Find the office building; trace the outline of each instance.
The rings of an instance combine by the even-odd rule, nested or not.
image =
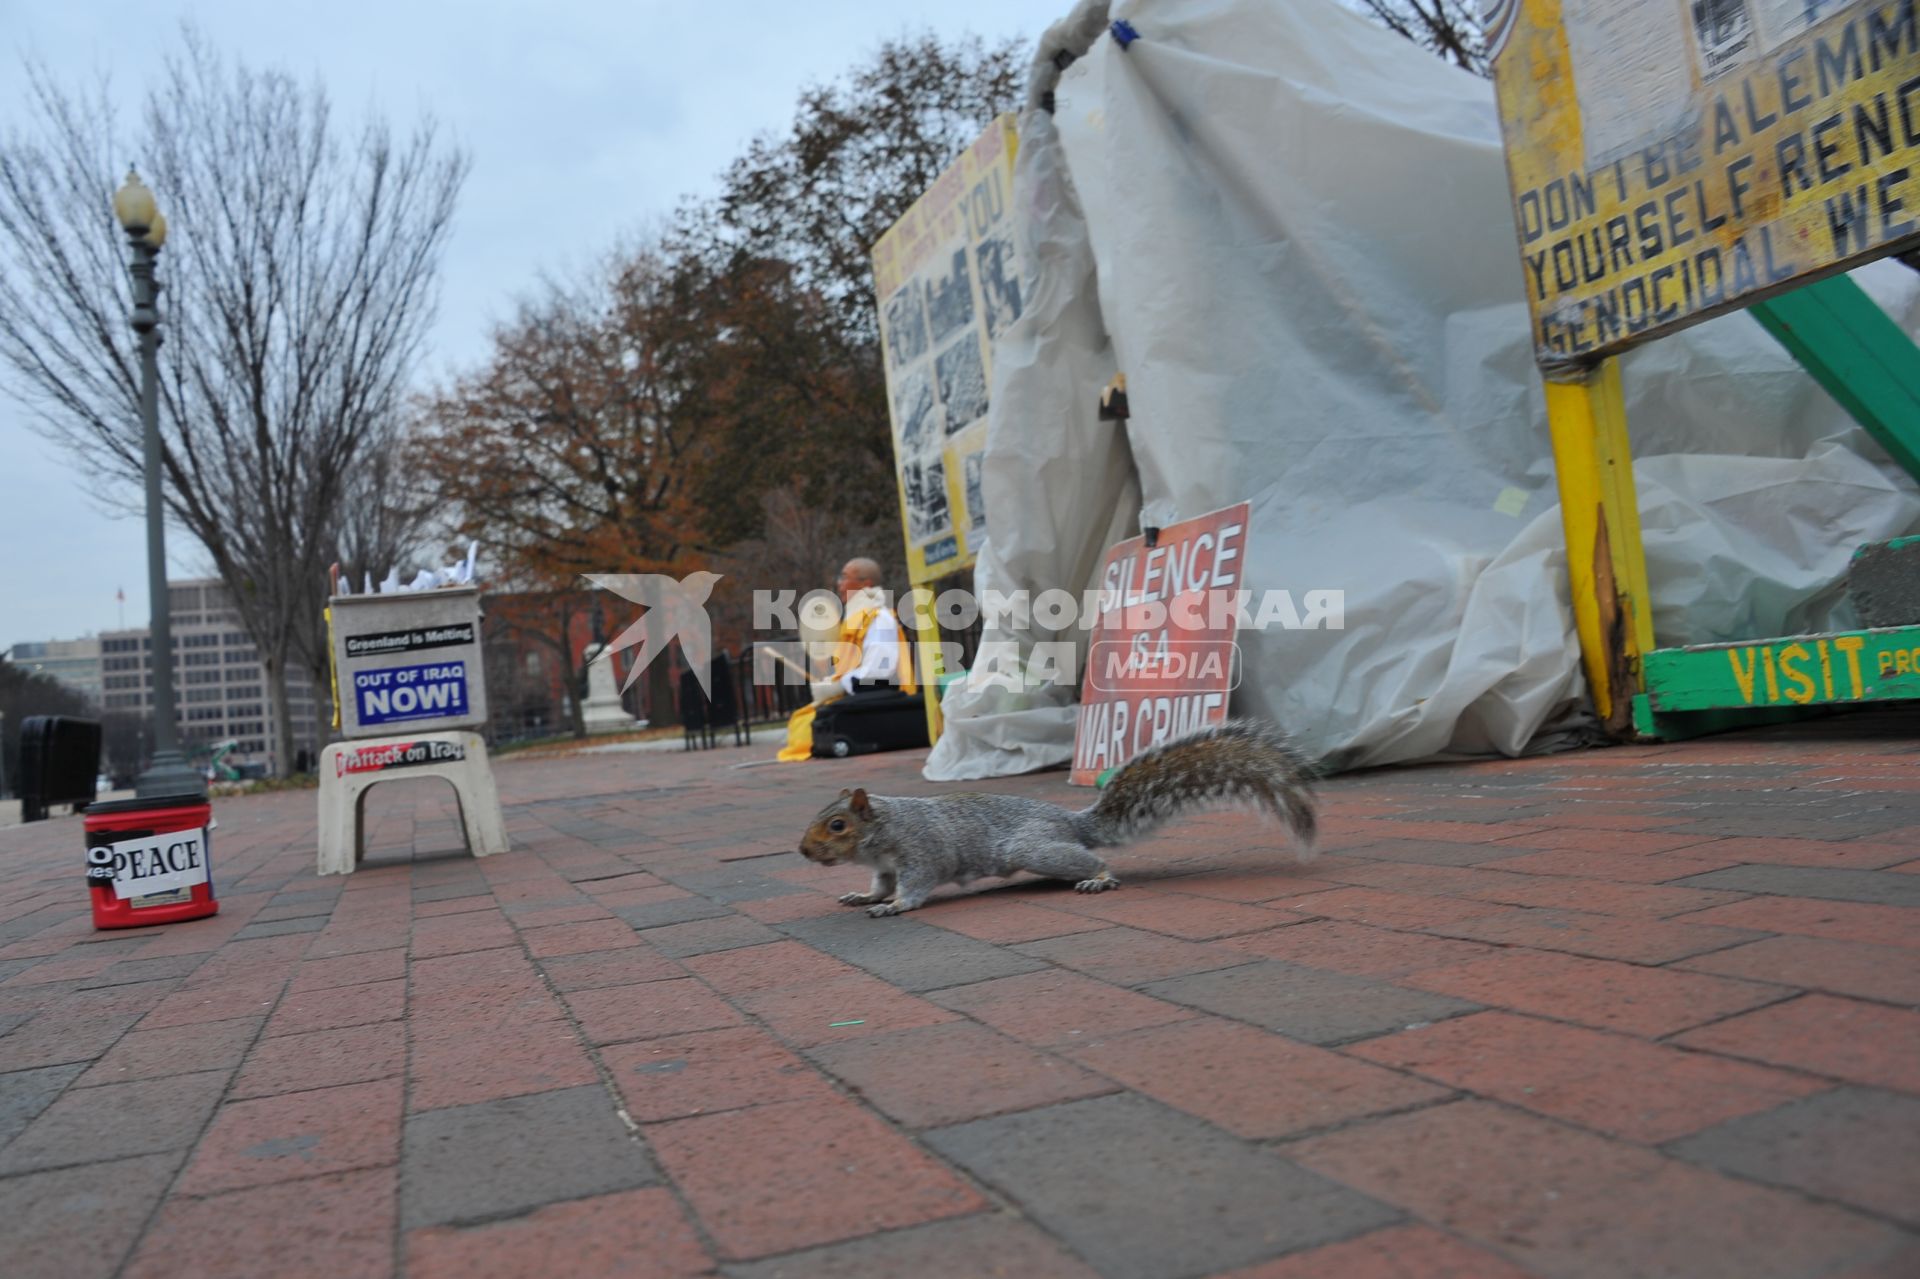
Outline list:
[[[183,751],[189,753],[232,739],[240,745],[224,757],[226,763],[273,765],[272,709],[262,661],[219,579],[169,582],[175,696]],[[151,714],[150,636],[145,627],[106,632],[99,638],[103,710]],[[312,759],[326,740],[331,708],[315,693],[307,673],[296,668],[288,673],[288,698],[296,764],[302,751]]]
[[[81,694],[96,708],[102,704],[102,641],[95,636],[80,639],[17,643],[5,653],[6,660],[26,670],[52,678]]]

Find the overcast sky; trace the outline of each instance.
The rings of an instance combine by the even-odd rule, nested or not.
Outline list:
[[[128,115],[184,19],[192,19],[227,54],[325,82],[342,118],[370,104],[401,126],[431,111],[475,160],[444,263],[442,302],[429,356],[430,369],[454,368],[483,354],[487,330],[541,274],[588,261],[624,234],[668,213],[683,195],[711,192],[715,175],[756,132],[785,126],[801,86],[837,76],[887,36],[918,28],[1034,40],[1071,0],[817,0],[809,6],[758,0],[546,0],[528,4],[341,1],[317,7],[201,0],[193,4],[0,0],[0,120],[18,120],[20,57],[33,55],[69,84],[107,71]],[[121,625],[115,590],[124,587],[126,623],[142,625],[147,617],[143,523],[104,516],[75,482],[65,457],[33,432],[16,402],[0,395],[0,648],[22,640],[71,638]],[[175,577],[202,570],[198,548],[181,532],[169,531]]]

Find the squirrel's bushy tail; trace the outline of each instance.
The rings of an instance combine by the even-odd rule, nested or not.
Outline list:
[[[1171,819],[1199,808],[1234,802],[1253,803],[1287,825],[1304,851],[1312,847],[1316,828],[1311,765],[1274,730],[1249,721],[1229,721],[1148,750],[1127,763],[1114,775],[1095,804],[1075,815],[1082,834],[1092,846],[1113,846],[1143,836]]]

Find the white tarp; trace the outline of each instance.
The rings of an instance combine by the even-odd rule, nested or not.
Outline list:
[[[979,590],[1087,589],[1109,542],[1246,499],[1253,506],[1246,587],[1345,591],[1345,630],[1243,630],[1244,674],[1233,710],[1279,721],[1310,750],[1354,767],[1457,753],[1522,753],[1586,719],[1540,378],[1534,368],[1492,86],[1322,0],[1086,0],[1043,37],[1021,126],[1015,190],[1029,310],[997,344],[984,479],[989,531],[976,571]],[[1623,364],[1658,642],[1667,646],[1846,626],[1844,568],[1855,545],[1920,529],[1920,491],[1747,315],[1731,315],[1637,350]],[[1072,749],[1074,689],[1039,684],[1023,692],[961,680],[947,694],[945,732],[925,767],[931,779],[978,778],[1066,762]],[[1920,276],[1883,262],[1854,277],[1912,330],[1920,319]],[[1126,372],[1132,417],[1125,425],[1097,422],[1097,392],[1117,368]],[[1123,50],[1107,24],[1123,17],[1140,37]],[[987,639],[1030,643],[1057,635],[988,631]],[[1060,74],[1052,59],[1063,48],[1078,58]]]

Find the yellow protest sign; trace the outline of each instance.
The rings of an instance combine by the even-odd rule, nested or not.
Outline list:
[[[970,537],[984,528],[981,476],[994,339],[1022,312],[1021,280],[1012,230],[1012,169],[1016,137],[1014,116],[999,116],[876,243],[872,255],[910,578],[915,586],[969,567],[975,554]]]
[[[1779,291],[1920,242],[1920,28],[1913,0],[1490,0],[1486,18],[1537,359],[1548,372],[1569,369]]]

